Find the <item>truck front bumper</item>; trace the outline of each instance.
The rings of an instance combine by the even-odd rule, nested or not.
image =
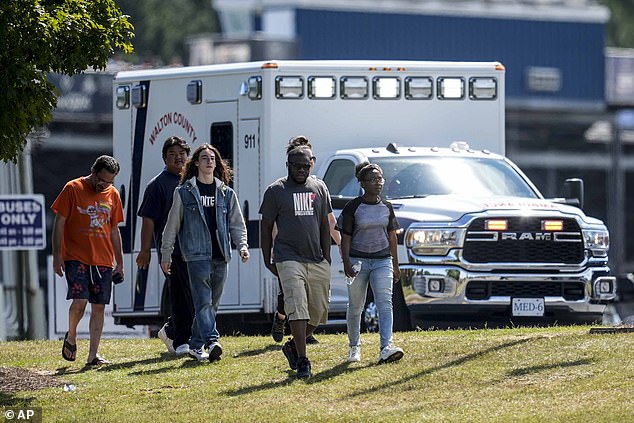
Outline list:
[[[430,316],[436,319],[467,318],[475,319],[493,317],[505,318],[512,317],[512,298],[543,298],[544,310],[544,318],[559,318],[567,320],[594,320],[602,315],[606,304],[614,300],[616,296],[616,278],[609,275],[609,267],[589,267],[580,272],[568,273],[521,273],[473,272],[455,266],[416,264],[401,265],[403,294],[411,315]]]

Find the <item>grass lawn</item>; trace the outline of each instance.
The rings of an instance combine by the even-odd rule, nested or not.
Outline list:
[[[44,421],[139,422],[206,421],[240,422],[331,421],[431,421],[435,422],[494,421],[634,422],[634,333],[590,334],[588,326],[412,332],[395,334],[395,343],[405,349],[405,356],[400,362],[377,366],[379,334],[362,334],[362,359],[361,363],[347,364],[347,338],[345,334],[319,334],[319,344],[309,346],[309,356],[313,365],[313,377],[307,381],[296,380],[277,344],[268,336],[222,337],[223,360],[213,363],[200,363],[188,358],[177,358],[166,353],[163,343],[157,339],[103,341],[100,352],[114,364],[94,369],[83,369],[89,341],[79,340],[77,362],[69,363],[60,358],[61,341],[0,342],[0,369],[25,369],[42,378],[48,376],[54,386],[41,389],[13,391],[0,388],[0,407],[42,407]],[[75,384],[75,391],[63,391],[64,384]]]

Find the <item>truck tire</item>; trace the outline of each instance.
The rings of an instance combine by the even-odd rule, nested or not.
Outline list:
[[[392,300],[393,308],[393,331],[396,332],[410,331],[412,328],[410,314],[409,310],[405,301],[401,281],[395,284],[394,283]]]

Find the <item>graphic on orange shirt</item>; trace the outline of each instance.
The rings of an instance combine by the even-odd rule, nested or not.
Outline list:
[[[79,213],[88,215],[90,218],[90,228],[95,228],[102,229],[104,225],[108,224],[110,221],[110,206],[106,203],[99,203],[95,200],[94,204],[89,205],[84,209],[77,205],[77,209]]]

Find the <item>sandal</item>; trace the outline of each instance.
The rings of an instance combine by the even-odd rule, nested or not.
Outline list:
[[[93,360],[86,363],[86,366],[96,366],[112,364],[110,362],[101,356],[97,355]]]
[[[76,360],[76,358],[77,344],[73,345],[68,342],[68,332],[66,332],[63,344],[62,351],[62,357],[66,360],[71,362]]]

